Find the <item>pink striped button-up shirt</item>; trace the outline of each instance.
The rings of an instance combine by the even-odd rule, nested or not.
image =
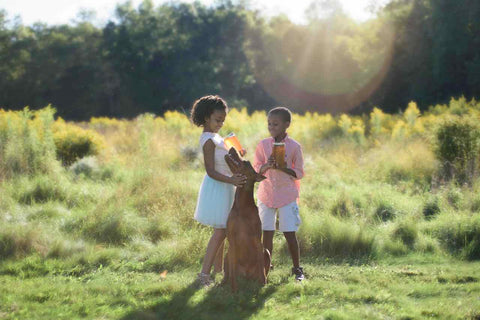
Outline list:
[[[285,144],[285,157],[287,168],[291,169],[296,173],[297,179],[282,171],[274,169],[270,169],[265,173],[266,179],[260,182],[256,197],[263,203],[269,207],[274,208],[280,208],[298,199],[299,195],[300,180],[304,175],[304,165],[301,145],[296,141],[287,136],[283,141]],[[274,139],[271,137],[262,140],[257,146],[255,153],[253,166],[258,173],[262,165],[266,164],[273,150]]]

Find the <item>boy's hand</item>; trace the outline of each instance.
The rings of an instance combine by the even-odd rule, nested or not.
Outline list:
[[[274,160],[273,154],[272,154],[267,161],[267,163],[263,165],[262,166],[259,171],[260,174],[263,174],[270,169],[276,167],[275,158]]]
[[[269,168],[276,168],[277,165],[273,154],[268,158],[267,164]]]

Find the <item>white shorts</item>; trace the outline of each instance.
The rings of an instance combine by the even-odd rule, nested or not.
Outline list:
[[[301,219],[299,213],[299,209],[296,201],[277,209],[278,208],[272,208],[267,206],[260,201],[258,201],[259,214],[262,224],[262,229],[265,231],[275,231],[276,227],[276,213],[278,209],[279,231],[284,232],[296,232],[301,224]]]

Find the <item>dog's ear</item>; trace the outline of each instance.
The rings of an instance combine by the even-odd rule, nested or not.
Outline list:
[[[224,158],[226,162],[229,166],[233,173],[235,173],[239,170],[240,164],[240,162],[235,159],[230,155],[232,154],[226,154],[224,157]]]
[[[231,155],[233,159],[239,162],[242,161],[242,160],[238,153],[234,147],[231,147],[229,150],[229,154]]]

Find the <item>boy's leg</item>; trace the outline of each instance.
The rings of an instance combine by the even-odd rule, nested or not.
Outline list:
[[[296,232],[301,223],[298,206],[296,202],[293,202],[279,209],[279,215],[280,229],[284,234],[285,238],[287,242],[293,265],[292,272],[295,276],[295,280],[301,281],[304,279],[303,270],[300,266],[299,261],[300,257],[298,241],[297,242]]]
[[[263,244],[264,248],[268,249],[270,253],[271,257],[273,253],[273,243],[274,231],[265,231],[264,229],[263,234]]]
[[[292,273],[297,281],[301,281],[305,279],[303,268],[299,266],[299,248],[298,243],[295,232],[284,232],[285,237],[287,241],[292,260],[293,264]]]
[[[275,230],[276,210],[277,209],[266,206],[262,201],[258,201],[259,216],[261,221],[263,233],[263,244],[264,248],[269,250],[271,258],[272,260],[273,244],[273,239]]]
[[[298,243],[295,232],[284,232],[284,235],[287,242],[293,265],[294,269],[299,267],[299,248]]]
[[[298,206],[296,201],[289,204],[279,208],[279,221],[280,231],[283,232],[288,245],[289,250],[292,260],[294,268],[299,268],[299,249],[298,242],[296,237],[296,233],[301,223]]]

